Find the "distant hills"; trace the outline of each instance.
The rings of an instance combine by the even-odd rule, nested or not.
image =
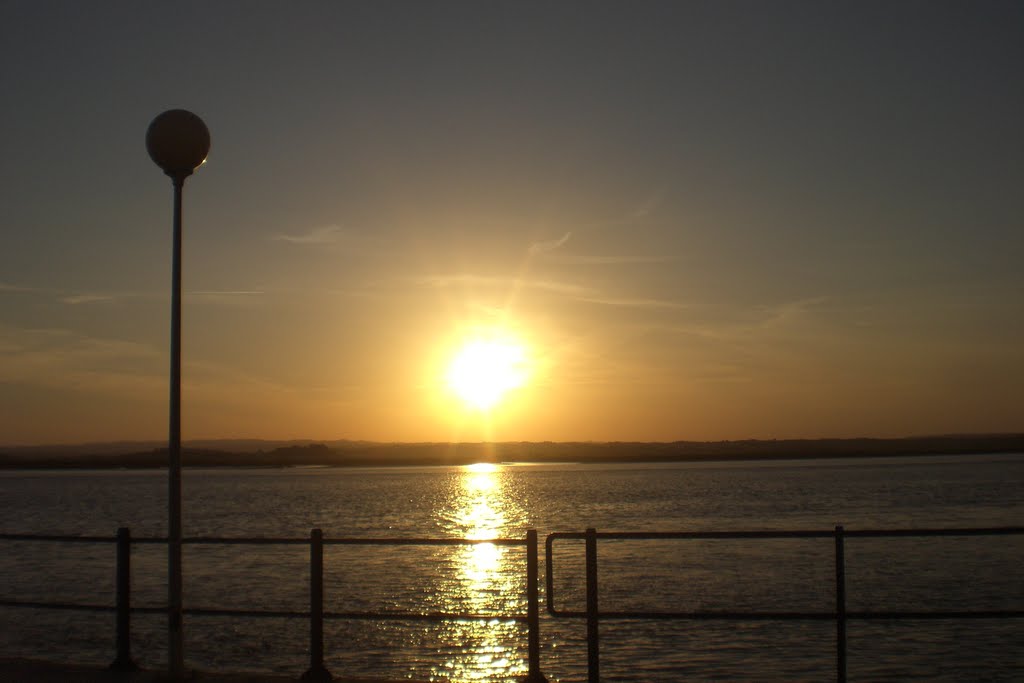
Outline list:
[[[190,467],[399,466],[457,465],[479,462],[515,462],[538,463],[571,462],[646,462],[867,457],[961,454],[1024,453],[1024,434],[957,435],[883,439],[862,438],[840,439],[644,442],[513,442],[487,443],[386,443],[346,440],[319,442],[308,440],[278,441],[246,440],[190,440],[184,444],[183,464]],[[73,445],[0,448],[0,469],[158,468],[167,466],[167,446],[157,442],[115,442]]]

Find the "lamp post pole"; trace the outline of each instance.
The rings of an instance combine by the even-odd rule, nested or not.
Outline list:
[[[182,570],[181,442],[181,261],[182,239],[181,218],[182,196],[185,179],[205,161],[210,147],[209,132],[202,120],[192,112],[177,109],[164,112],[154,119],[147,130],[146,143],[149,156],[173,181],[173,232],[170,359],[169,455],[168,470],[168,672],[171,680],[181,680],[184,676]]]
[[[168,538],[168,651],[169,675],[176,680],[184,675],[182,572],[181,454],[181,248],[182,244],[181,221],[181,208],[184,177],[173,176],[174,193],[172,266],[169,435]]]

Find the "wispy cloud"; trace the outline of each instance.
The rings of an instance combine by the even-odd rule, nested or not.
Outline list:
[[[151,393],[156,397],[167,383],[161,372],[165,352],[145,344],[125,340],[93,337],[62,329],[0,326],[0,381],[31,384],[69,389],[106,392]]]
[[[276,241],[282,241],[295,244],[310,245],[325,245],[334,244],[340,241],[345,235],[345,231],[339,225],[327,225],[329,226],[318,227],[304,233],[294,234],[281,233],[273,236],[272,239]]]
[[[122,359],[128,357],[161,357],[165,352],[142,343],[116,339],[93,337],[62,328],[27,328],[4,325],[0,325],[0,341],[4,342],[0,349],[6,352],[23,352],[27,353],[44,350],[60,350],[64,355],[97,357],[108,356],[114,359]]]
[[[630,212],[629,218],[635,221],[645,218],[657,212],[663,202],[664,194],[664,189],[655,189]]]
[[[433,276],[422,278],[417,282],[423,286],[435,287],[492,288],[515,290],[527,289],[551,293],[584,303],[627,308],[665,309],[678,310],[689,307],[685,304],[675,301],[651,298],[615,296],[590,287],[558,281],[507,277],[494,277],[462,274],[464,275]]]
[[[95,337],[60,328],[24,328],[0,324],[0,382],[40,386],[47,388],[146,400],[159,400],[165,397],[167,378],[165,365],[166,349],[124,339]],[[306,388],[292,387],[227,366],[186,358],[186,387],[194,398],[215,399],[221,405],[243,402],[258,394],[265,395],[308,392]]]
[[[574,284],[548,280],[532,280],[507,277],[497,277],[463,274],[461,275],[447,275],[429,276],[421,278],[417,281],[420,285],[440,288],[449,287],[520,288],[540,290],[575,296],[580,296],[593,293],[593,289]]]
[[[126,298],[152,298],[155,294],[151,292],[103,292],[75,291],[59,288],[42,288],[15,284],[7,282],[0,282],[0,292],[23,293],[51,297],[64,304],[73,306],[77,305],[99,303],[107,303]]]
[[[102,303],[115,301],[115,295],[99,294],[79,294],[66,296],[61,298],[61,302],[70,305],[75,305],[95,303]]]
[[[528,249],[529,255],[539,257],[562,264],[576,265],[602,265],[635,264],[665,262],[671,259],[663,256],[609,255],[592,255],[567,253],[563,247],[567,244],[572,236],[572,232],[567,232],[558,239],[531,243]]]
[[[43,288],[16,284],[8,282],[0,282],[0,292],[30,294],[54,299],[66,305],[76,305],[107,302],[130,296],[146,296],[146,294],[139,293],[133,294],[126,293],[94,292],[77,292],[59,288]]]
[[[791,301],[771,306],[765,306],[760,309],[763,316],[759,326],[763,328],[772,328],[791,324],[805,319],[812,310],[827,301],[828,297],[821,296]]]
[[[669,300],[665,300],[645,298],[614,297],[608,296],[587,296],[585,297],[579,297],[579,300],[592,303],[610,306],[635,308],[664,309],[681,310],[689,307],[685,304]]]
[[[66,292],[57,292],[57,298],[60,302],[71,306],[119,303],[128,300],[157,300],[169,298],[169,293],[156,291],[126,291],[104,292],[74,292],[70,293]]]
[[[233,290],[217,291],[207,290],[205,291],[196,291],[188,292],[187,297],[191,300],[198,303],[228,305],[229,306],[246,306],[254,304],[264,295],[264,291],[254,290]]]
[[[469,309],[490,317],[497,318],[503,318],[508,315],[508,308],[487,305],[479,302],[471,302],[466,305]]]
[[[191,291],[188,295],[200,297],[245,297],[262,295],[266,292],[258,290],[208,290],[204,291]]]
[[[532,255],[548,253],[557,250],[568,242],[571,236],[571,232],[567,232],[561,237],[554,240],[535,242],[531,244],[528,251]]]
[[[560,253],[549,257],[553,261],[560,264],[573,265],[611,265],[665,263],[674,259],[664,256],[605,255],[576,255]]]
[[[768,336],[778,338],[787,334],[798,335],[806,334],[808,325],[814,325],[814,315],[829,298],[822,296],[753,307],[743,306],[713,306],[693,307],[694,319],[685,324],[674,323],[668,329],[687,336],[722,342],[727,341],[749,341],[757,338],[759,344]]]
[[[39,291],[34,288],[5,282],[0,282],[0,292],[30,292]]]
[[[121,302],[128,300],[159,300],[169,298],[169,292],[145,291],[133,292],[79,293],[59,295],[58,300],[62,303],[72,306]],[[263,290],[201,290],[185,292],[185,296],[194,302],[223,303],[239,302],[245,300],[251,300],[265,294]]]

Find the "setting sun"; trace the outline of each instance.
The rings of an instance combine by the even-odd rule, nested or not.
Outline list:
[[[524,385],[527,379],[525,350],[521,344],[509,341],[483,340],[476,339],[468,342],[460,348],[448,367],[447,382],[452,392],[472,408],[483,411],[491,410],[506,393]]]

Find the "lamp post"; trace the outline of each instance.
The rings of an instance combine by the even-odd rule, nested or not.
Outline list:
[[[173,181],[173,232],[170,366],[168,532],[168,672],[173,681],[184,677],[182,578],[181,464],[181,254],[182,241],[181,220],[182,192],[185,180],[205,161],[210,147],[210,134],[204,122],[193,113],[179,108],[162,112],[150,123],[146,136],[146,147],[151,158]]]

